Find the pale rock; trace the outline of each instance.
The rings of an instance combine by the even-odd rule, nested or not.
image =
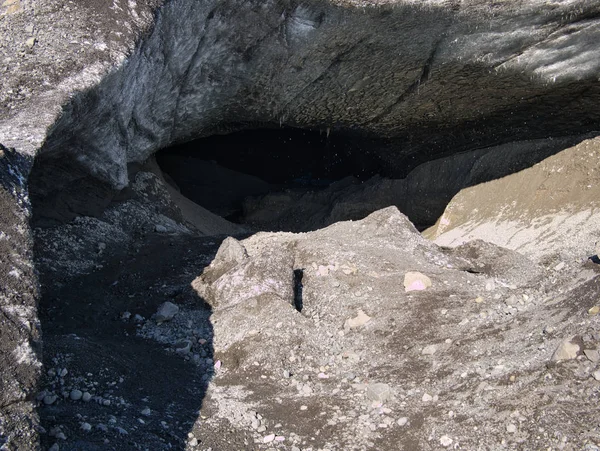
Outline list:
[[[412,271],[405,274],[404,281],[405,292],[418,291],[426,290],[428,288],[432,286],[431,279],[427,276],[419,272]]]
[[[437,346],[433,344],[432,344],[423,348],[423,349],[421,353],[423,355],[434,355],[437,350]]]
[[[560,343],[552,357],[553,361],[567,360],[571,360],[577,358],[578,354],[581,350],[580,344],[577,342],[581,339],[577,336],[573,336],[566,339]]]
[[[366,394],[367,398],[373,401],[383,403],[391,397],[391,388],[388,384],[382,383],[374,383],[367,386]]]
[[[247,260],[249,257],[246,249],[240,241],[232,237],[227,237],[220,246],[215,257],[215,261],[223,265],[233,265],[240,264]]]
[[[353,318],[347,319],[344,326],[345,329],[352,329],[360,327],[367,323],[372,319],[360,308],[357,312],[357,316]]]
[[[449,447],[453,442],[453,440],[449,437],[446,435],[445,435],[440,438],[440,444],[444,447]]]

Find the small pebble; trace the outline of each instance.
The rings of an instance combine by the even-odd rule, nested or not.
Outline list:
[[[446,435],[445,435],[440,438],[440,444],[444,447],[449,447],[453,442],[453,440],[449,437]]]
[[[81,425],[81,429],[86,432],[87,432],[91,431],[92,427],[89,423],[85,422],[84,421]]]
[[[74,401],[77,401],[83,398],[83,394],[80,390],[76,389],[75,389],[71,391],[70,395],[70,399]]]
[[[437,350],[437,349],[436,345],[432,345],[434,344],[424,347],[421,353],[423,355],[434,355]]]
[[[511,423],[512,424],[507,425],[506,429],[508,433],[515,433],[517,432],[517,428],[516,425]]]
[[[402,417],[397,420],[397,424],[400,426],[405,426],[408,422],[408,418],[406,417]]]
[[[84,392],[81,399],[85,402],[89,402],[91,400],[92,396],[89,392]]]
[[[263,439],[263,443],[269,443],[275,440],[275,434],[271,434],[266,436]]]

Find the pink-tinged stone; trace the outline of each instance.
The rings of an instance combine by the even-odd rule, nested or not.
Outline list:
[[[223,363],[219,360],[217,360],[214,365],[215,369],[217,369],[217,370],[221,368],[222,364]]]
[[[431,279],[427,276],[419,272],[412,272],[412,271],[405,274],[404,282],[405,292],[418,291],[422,291],[432,286]]]

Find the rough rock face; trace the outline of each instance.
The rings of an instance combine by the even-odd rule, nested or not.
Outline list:
[[[598,159],[600,152],[600,139],[592,138],[556,154],[527,169],[490,182],[465,189],[454,197],[435,226],[426,233],[440,245],[455,246],[474,239],[481,238],[506,248],[514,249],[538,260],[544,260],[549,265],[558,264],[562,261],[575,263],[583,258],[593,257],[596,253],[594,244],[598,241],[598,203],[600,185]]]
[[[253,278],[236,277],[248,264],[244,258],[213,282],[206,279],[219,265],[220,258],[203,271],[202,283],[229,293],[228,304],[213,306],[212,317],[215,358],[220,362],[210,403],[216,405],[212,418],[226,418],[235,429],[252,430],[258,449],[268,449],[271,434],[285,438],[281,448],[291,445],[304,449],[392,450],[442,449],[454,444],[462,449],[494,449],[531,448],[596,449],[595,428],[599,418],[595,406],[599,387],[595,378],[598,316],[587,313],[597,291],[597,270],[580,266],[561,271],[547,270],[518,253],[483,242],[473,242],[452,250],[440,248],[424,239],[398,210],[388,207],[358,222],[342,222],[309,234],[257,234],[241,242],[250,260],[268,257]],[[272,282],[281,267],[273,252],[295,262],[293,268],[303,269],[301,312],[291,307],[291,297],[265,295],[247,296],[255,286]],[[431,284],[418,291],[404,292],[403,279],[417,270],[430,279]],[[578,334],[577,354],[563,350],[574,334]],[[281,283],[288,281],[289,271],[278,276]],[[560,419],[566,416],[573,419],[571,424]],[[590,358],[580,357],[585,349]],[[226,242],[220,252],[231,247]]]
[[[14,449],[21,448],[26,450],[33,439],[35,443],[36,437],[31,427],[37,423],[37,415],[33,409],[32,398],[36,395],[37,381],[41,368],[40,355],[40,327],[37,315],[38,288],[36,275],[32,263],[32,241],[28,223],[30,208],[27,189],[27,170],[32,162],[11,149],[0,146],[0,388],[0,446],[6,443]]]

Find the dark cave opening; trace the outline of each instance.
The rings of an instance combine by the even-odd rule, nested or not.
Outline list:
[[[349,135],[330,133],[326,130],[315,130],[286,127],[271,127],[242,130],[227,134],[216,134],[162,150],[156,155],[160,166],[168,172],[175,167],[169,164],[169,156],[175,156],[213,161],[232,170],[254,176],[274,185],[301,184],[320,186],[350,175],[360,178],[366,178],[375,174],[375,168],[365,166],[363,150],[354,137]]]
[[[348,134],[332,133],[328,130],[315,130],[276,126],[242,130],[227,134],[218,134],[163,149],[157,153],[156,159],[167,180],[189,199],[218,215],[238,223],[243,210],[243,201],[249,197],[292,190],[296,192],[319,191],[344,178],[351,177],[359,183],[384,172],[384,167],[376,156],[370,152],[365,140]]]
[[[339,221],[361,219],[379,209],[394,206],[407,215],[419,230],[425,230],[436,222],[453,196],[463,188],[507,175],[522,170],[579,141],[581,137],[552,138],[513,143],[487,148],[476,148],[467,152],[452,152],[448,149],[445,156],[410,162],[410,155],[396,160],[388,158],[388,154],[401,154],[406,151],[402,141],[387,140],[358,133],[347,133],[274,126],[214,135],[160,150],[155,156],[166,180],[184,196],[204,208],[232,222],[246,226],[253,230],[304,232],[318,229]],[[502,158],[489,156],[499,152]]]
[[[164,148],[144,162],[129,162],[128,167],[129,186],[119,191],[89,173],[73,158],[66,158],[61,154],[42,154],[36,157],[28,183],[33,209],[32,226],[50,227],[71,221],[80,216],[101,217],[110,206],[128,201],[136,196],[133,186],[139,173],[153,173],[167,183],[170,199],[164,213],[178,221],[189,223],[203,234],[229,234],[262,231],[306,232],[319,229],[339,221],[359,220],[380,209],[395,205],[421,231],[435,224],[454,195],[464,188],[508,175],[526,168],[579,141],[587,135],[513,142],[490,147],[456,148],[448,145],[441,150],[436,147],[435,135],[423,140],[433,149],[430,154],[413,152],[407,140],[370,135],[354,130],[305,129],[269,124],[237,124],[220,128],[233,131],[209,136]],[[162,194],[157,198],[148,198],[158,213],[166,198]]]

